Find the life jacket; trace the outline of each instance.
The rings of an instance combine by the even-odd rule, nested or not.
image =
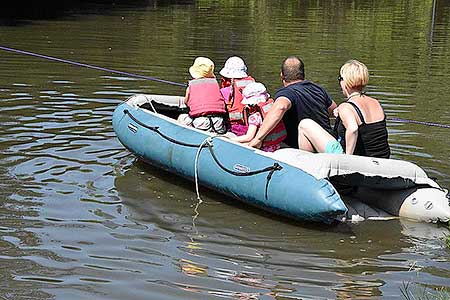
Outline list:
[[[231,79],[222,77],[220,81],[220,88],[223,88],[231,86]]]
[[[265,138],[263,142],[263,146],[270,146],[279,144],[285,140],[287,136],[287,132],[284,124],[282,120],[280,121]],[[274,103],[274,100],[270,98],[266,102],[258,103],[256,106],[256,110],[260,113],[263,120]],[[244,113],[245,123],[248,124],[249,107],[245,106]]]
[[[229,117],[230,123],[237,123],[244,124],[245,120],[244,119],[244,111],[245,105],[242,104],[243,95],[242,92],[245,87],[250,83],[255,82],[254,78],[250,76],[240,79],[233,79],[232,90],[230,94],[229,99],[225,99],[226,104]]]
[[[189,81],[189,93],[186,105],[190,108],[189,115],[192,117],[194,117],[225,114],[226,112],[224,100],[221,95],[217,81],[213,78],[202,78]]]

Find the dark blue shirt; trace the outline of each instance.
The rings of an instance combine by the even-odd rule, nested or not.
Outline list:
[[[283,119],[287,133],[287,137],[284,142],[291,147],[298,148],[298,124],[302,119],[309,118],[317,122],[324,129],[331,133],[332,130],[330,125],[328,108],[332,105],[332,100],[328,94],[323,88],[316,84],[307,80],[306,80],[289,85],[278,90],[275,95],[275,99],[281,97],[285,97],[289,99],[291,103],[291,108],[284,114]]]

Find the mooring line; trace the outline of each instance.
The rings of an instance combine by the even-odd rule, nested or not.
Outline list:
[[[396,122],[404,123],[408,123],[415,124],[431,126],[443,128],[450,128],[450,125],[437,123],[424,121],[419,121],[406,119],[396,118],[388,118],[388,120]]]
[[[188,86],[185,84],[175,82],[142,75],[106,68],[93,65],[65,59],[54,57],[22,50],[18,49],[11,48],[3,46],[0,46],[0,50],[11,52],[18,54],[22,54],[45,59],[53,61],[60,62],[77,66],[82,67],[113,73],[142,79],[158,82],[179,86],[184,87]]]
[[[13,53],[27,55],[40,58],[72,65],[112,73],[143,79],[173,85],[182,87],[186,87],[188,85],[158,78],[147,76],[111,69],[89,64],[79,62],[60,58],[50,56],[32,52],[22,50],[8,47],[0,45],[0,50],[2,50]],[[444,128],[450,128],[450,125],[431,122],[411,120],[398,118],[388,118],[388,120],[396,122],[416,124]]]

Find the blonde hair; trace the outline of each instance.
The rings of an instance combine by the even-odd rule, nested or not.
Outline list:
[[[343,79],[345,84],[348,89],[355,89],[361,91],[365,88],[368,82],[369,78],[368,70],[365,64],[356,60],[349,60],[342,66],[340,70],[340,74]]]

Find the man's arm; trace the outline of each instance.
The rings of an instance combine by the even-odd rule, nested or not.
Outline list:
[[[333,116],[333,112],[335,108],[336,109],[337,108],[337,104],[332,100],[332,102],[330,106],[329,105],[328,110],[329,116]]]
[[[290,109],[292,105],[289,99],[285,97],[278,97],[264,119],[262,124],[255,137],[250,141],[248,145],[256,148],[260,148],[264,139],[275,127],[282,119],[286,111]]]

